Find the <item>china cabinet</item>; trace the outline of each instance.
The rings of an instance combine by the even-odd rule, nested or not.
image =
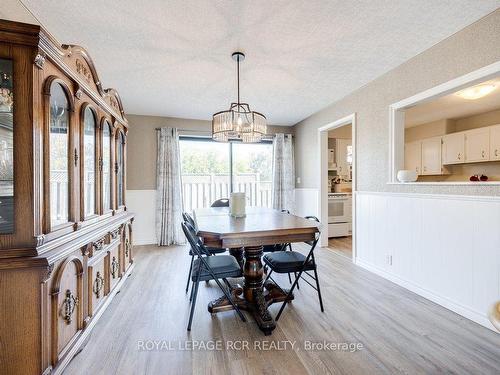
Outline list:
[[[3,374],[37,374],[60,373],[83,344],[96,323],[133,269],[133,215],[128,212],[126,204],[126,152],[128,125],[118,93],[113,89],[104,89],[88,52],[76,45],[61,45],[39,26],[0,20],[0,286],[1,290],[0,317],[0,361]]]

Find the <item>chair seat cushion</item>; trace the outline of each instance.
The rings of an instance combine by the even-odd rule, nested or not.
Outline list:
[[[206,248],[212,255],[215,254],[219,254],[223,253],[227,251],[227,249],[223,248],[218,248],[206,247]],[[191,256],[196,255],[192,250],[192,248],[190,248],[189,251],[189,255]]]
[[[208,256],[203,258],[211,269],[217,278],[241,277],[242,273],[241,269],[238,263],[234,257],[230,255],[220,255],[218,256]],[[214,279],[208,270],[203,264],[199,258],[193,262],[192,280],[194,281],[198,278],[198,273],[201,271],[199,280],[202,281]]]
[[[294,251],[278,251],[272,253],[266,254],[263,258],[264,261],[269,267],[273,272],[280,273],[300,272],[304,263],[307,257],[301,253]],[[306,266],[304,270],[310,271],[314,269],[314,264],[311,259]]]

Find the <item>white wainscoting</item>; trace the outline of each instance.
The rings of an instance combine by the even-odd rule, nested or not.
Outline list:
[[[298,216],[304,217],[309,215],[318,216],[318,207],[319,201],[318,202],[319,193],[318,195],[319,189],[313,188],[295,188],[295,205],[294,209],[292,213]]]
[[[134,220],[133,229],[134,236],[133,240],[135,245],[156,244],[155,223],[155,190],[127,190],[126,194],[127,204],[127,209],[136,215]]]
[[[356,196],[357,234],[356,238],[357,256],[356,260],[357,264],[490,329],[494,329],[488,319],[488,312],[495,301],[500,301],[500,197],[461,196],[359,192]]]

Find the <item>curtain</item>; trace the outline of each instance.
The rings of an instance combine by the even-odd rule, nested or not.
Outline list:
[[[179,142],[177,129],[171,128],[161,128],[157,133],[157,170],[156,209],[156,228],[157,244],[160,246],[167,246],[173,244],[181,244],[186,242],[180,225],[182,218],[181,174],[180,169]]]
[[[274,209],[294,211],[294,189],[295,185],[294,162],[294,152],[293,148],[292,135],[279,133],[275,135],[273,142],[273,170],[272,193],[272,205]]]

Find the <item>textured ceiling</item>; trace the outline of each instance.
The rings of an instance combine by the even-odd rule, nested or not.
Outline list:
[[[48,0],[21,0],[40,22],[62,43],[78,44],[87,48],[95,63],[104,86],[117,88],[123,100],[125,109],[129,113],[201,119],[210,119],[213,112],[226,109],[235,96],[235,66],[229,55],[235,50],[242,50],[248,55],[242,67],[242,99],[250,104],[253,109],[265,114],[271,124],[292,125],[346,95],[499,7],[500,0],[400,0],[320,1],[316,0],[250,1],[123,0],[119,1],[77,0],[60,2]]]

